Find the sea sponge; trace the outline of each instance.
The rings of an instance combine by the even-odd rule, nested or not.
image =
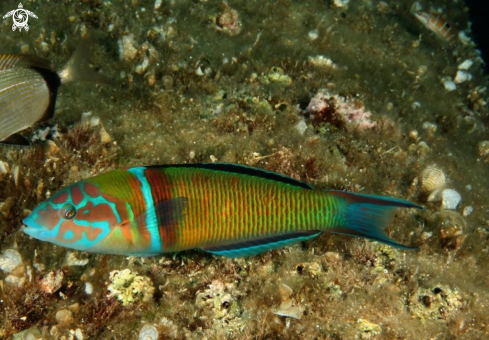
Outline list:
[[[122,303],[123,307],[138,301],[148,302],[152,299],[155,289],[150,278],[143,276],[139,276],[137,272],[132,273],[130,269],[125,269],[121,271],[112,271],[109,276],[111,283],[108,287],[110,297],[115,297]]]

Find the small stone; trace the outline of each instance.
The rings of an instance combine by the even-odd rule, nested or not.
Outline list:
[[[135,46],[134,35],[132,34],[127,34],[129,35],[125,35],[118,41],[119,47],[119,54],[121,59],[124,60],[129,61],[133,60],[136,56],[138,51],[137,50]]]
[[[79,259],[77,258],[75,253],[73,252],[69,252],[67,255],[65,262],[67,266],[85,266],[90,261],[87,259]]]
[[[107,144],[111,142],[112,140],[110,136],[107,132],[103,126],[100,129],[99,134],[100,132],[100,139],[102,144]]]
[[[442,200],[442,205],[444,209],[452,210],[456,209],[461,200],[461,195],[456,191],[452,189],[445,189],[441,192]]]
[[[300,135],[304,135],[305,132],[307,128],[307,125],[304,119],[301,119],[296,125],[295,127],[297,131],[298,131]]]
[[[85,292],[87,295],[91,295],[93,292],[93,286],[90,282],[86,282],[85,285]]]
[[[443,82],[444,88],[448,91],[450,92],[451,91],[455,90],[457,88],[456,84],[452,81],[451,80],[447,80]]]
[[[73,322],[74,321],[72,312],[66,309],[62,309],[62,310],[57,311],[55,317],[56,321],[60,324],[68,324]]]
[[[472,79],[472,75],[468,72],[463,70],[458,70],[454,79],[454,82],[457,84],[464,83],[462,82],[468,81]]]
[[[463,209],[463,213],[462,213],[464,217],[466,217],[472,213],[473,211],[473,207],[471,206],[467,206]]]
[[[6,273],[11,273],[15,268],[21,264],[22,264],[22,259],[20,254],[17,250],[13,249],[5,249],[0,256],[0,270],[1,270]]]
[[[473,62],[471,59],[466,59],[465,61],[458,65],[458,69],[461,70],[467,70],[472,66]]]
[[[8,163],[0,160],[0,179],[4,175],[8,174],[10,168]]]
[[[138,340],[157,340],[159,336],[159,333],[155,326],[151,325],[146,325],[144,326],[143,326],[139,333]]]
[[[63,271],[59,270],[55,271],[50,272],[42,278],[40,282],[41,288],[43,291],[49,294],[52,294],[56,292],[61,288],[63,279],[64,279],[64,275]]]

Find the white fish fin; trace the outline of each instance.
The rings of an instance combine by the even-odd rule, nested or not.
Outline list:
[[[89,60],[90,54],[93,44],[93,39],[88,35],[86,35],[81,42],[71,57],[58,74],[60,76],[62,84],[79,81],[100,83],[105,84],[111,84],[111,80],[102,74],[97,72],[90,68],[90,64]]]

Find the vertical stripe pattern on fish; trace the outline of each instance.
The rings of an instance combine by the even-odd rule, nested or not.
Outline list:
[[[282,175],[244,166],[229,164],[173,165],[140,167],[112,171],[74,184],[63,189],[41,204],[23,221],[26,226],[25,232],[35,238],[71,248],[98,253],[147,256],[196,248],[213,253],[230,257],[248,256],[316,237],[323,231],[346,234],[372,239],[405,249],[412,249],[392,241],[383,231],[396,207],[421,208],[416,204],[403,200],[381,196],[356,194],[347,192],[315,190],[307,184]]]
[[[456,43],[458,34],[455,28],[440,15],[438,14],[432,14],[421,11],[412,12],[418,20],[423,23],[425,27],[434,32],[437,37],[438,38],[445,43],[453,44]]]

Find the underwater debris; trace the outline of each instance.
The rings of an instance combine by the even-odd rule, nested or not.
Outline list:
[[[333,0],[333,7],[340,8],[347,8],[350,0]]]
[[[237,298],[243,294],[236,288],[236,283],[225,283],[219,280],[214,280],[207,286],[210,288],[196,292],[196,299],[195,303],[197,307],[206,310],[209,314],[205,316],[201,316],[201,318],[208,318],[212,321],[214,329],[221,329],[226,333],[231,334],[242,330],[246,325],[246,320],[241,319],[242,309]]]
[[[7,249],[2,252],[2,255],[0,255],[0,270],[6,273],[10,273],[18,266],[22,264],[22,258],[20,254],[17,250],[13,249]]]
[[[485,163],[488,163],[489,161],[489,140],[485,140],[478,143],[478,153]]]
[[[447,320],[464,307],[466,303],[462,295],[458,290],[445,285],[440,284],[430,288],[419,288],[413,293],[408,296],[407,303],[409,310],[413,315],[423,320],[441,320],[439,319]]]
[[[380,325],[371,322],[365,319],[358,319],[356,323],[357,335],[356,333],[355,339],[362,340],[366,340],[374,338],[377,335],[381,334],[382,329]]]
[[[61,309],[63,310],[58,310],[56,313],[55,318],[59,325],[60,324],[70,324],[74,322],[73,314],[70,310],[66,309]]]
[[[273,314],[281,316],[288,317],[300,320],[304,311],[304,307],[298,306],[296,302],[291,298],[293,291],[287,284],[281,283],[279,287],[279,293],[282,301],[279,307],[273,310]]]
[[[288,75],[286,74],[282,68],[273,66],[275,67],[270,68],[269,72],[265,75],[263,79],[265,84],[274,83],[285,86],[288,86],[292,84],[292,78]]]
[[[458,250],[462,246],[464,242],[466,237],[465,233],[466,227],[466,223],[464,219],[461,215],[454,211],[450,210],[442,210],[430,216],[429,223],[433,230],[438,230],[442,246],[451,250]]]
[[[441,191],[441,196],[442,208],[445,209],[452,210],[456,209],[461,200],[461,196],[456,190],[452,189],[445,189]]]
[[[318,55],[313,57],[309,56],[308,58],[308,62],[312,65],[319,68],[327,70],[335,70],[339,68],[340,67],[331,60],[331,59],[326,57],[322,55]]]
[[[89,260],[87,259],[79,259],[77,258],[77,254],[73,252],[68,252],[66,256],[65,263],[68,266],[84,266],[88,264]]]
[[[115,297],[125,306],[138,302],[148,302],[152,300],[155,289],[151,280],[145,276],[141,276],[136,272],[132,273],[130,269],[125,269],[121,271],[112,271],[109,275],[109,279],[111,283],[108,287],[109,293],[110,291],[109,297]]]
[[[240,33],[242,28],[242,24],[239,18],[238,12],[230,7],[226,2],[223,2],[223,8],[224,6],[223,12],[218,15],[216,19],[215,29],[222,32],[227,34],[230,36],[234,36]]]
[[[120,59],[127,61],[132,61],[136,56],[138,52],[137,48],[135,47],[135,43],[134,34],[129,34],[122,36],[122,37],[118,42],[119,51]]]
[[[158,340],[159,336],[159,333],[156,327],[152,325],[144,325],[140,331],[138,336],[138,340]]]
[[[40,279],[39,283],[42,290],[44,292],[48,294],[53,294],[59,290],[62,286],[64,277],[65,275],[63,271],[61,270],[57,270],[55,271],[51,271],[43,277]]]
[[[310,115],[309,117],[314,125],[317,126],[322,123],[329,123],[338,128],[342,128],[344,126],[348,128],[364,130],[374,128],[377,124],[370,119],[372,114],[358,101],[349,99],[339,95],[330,93],[327,89],[322,89],[312,98],[305,111]]]
[[[436,164],[432,164],[427,167],[423,170],[419,176],[419,183],[421,190],[421,192],[430,196],[435,192],[439,190],[444,187],[447,181],[447,178],[443,170],[439,168]],[[430,201],[429,197],[427,201]]]

